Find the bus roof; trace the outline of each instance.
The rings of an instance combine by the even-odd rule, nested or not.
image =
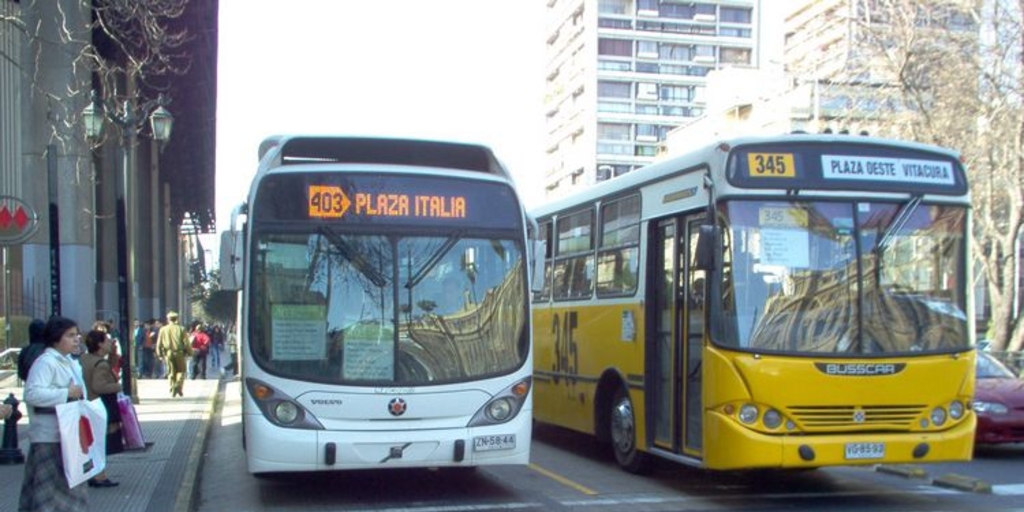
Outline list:
[[[545,203],[532,209],[531,215],[539,217],[624,191],[629,190],[676,175],[710,161],[713,154],[743,145],[765,143],[834,143],[894,146],[911,150],[935,152],[959,160],[960,154],[954,150],[934,145],[902,140],[865,136],[841,134],[824,134],[791,133],[766,136],[747,136],[721,139],[663,159],[616,178],[598,183],[585,189]]]
[[[375,137],[339,136],[307,136],[290,135],[268,137],[259,145],[260,168],[265,169],[296,164],[337,163],[390,164],[455,169],[497,175],[507,179],[512,177],[489,148],[483,145],[457,142]]]

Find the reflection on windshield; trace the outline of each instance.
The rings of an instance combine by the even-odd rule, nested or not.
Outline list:
[[[731,202],[724,208],[730,227],[726,241],[722,313],[715,337],[719,343],[762,351],[858,354],[943,351],[968,347],[967,320],[963,287],[965,210],[960,207],[915,204],[913,208],[888,203],[791,202]]]
[[[396,237],[343,235],[326,228],[309,235],[265,235],[259,238],[254,266],[250,307],[250,342],[254,358],[269,371],[286,376],[333,383],[392,383],[409,385],[458,381],[509,372],[521,366],[528,352],[525,325],[526,307],[521,249],[509,240],[450,237]]]

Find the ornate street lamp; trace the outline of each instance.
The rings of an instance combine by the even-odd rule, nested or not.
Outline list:
[[[163,94],[158,95],[157,99],[145,102],[138,107],[133,107],[130,101],[126,100],[120,112],[113,113],[103,107],[93,90],[90,104],[81,112],[87,137],[94,140],[100,137],[105,121],[109,121],[121,128],[122,172],[117,175],[118,180],[116,206],[117,253],[119,330],[122,342],[123,358],[129,363],[123,365],[122,390],[137,402],[137,395],[133,385],[132,372],[135,362],[133,357],[135,350],[131,322],[138,309],[135,305],[136,297],[129,291],[129,287],[135,284],[135,247],[132,241],[138,216],[138,198],[131,184],[134,173],[134,150],[138,133],[148,117],[154,140],[162,144],[169,139],[173,125],[173,115],[164,107],[168,102]]]

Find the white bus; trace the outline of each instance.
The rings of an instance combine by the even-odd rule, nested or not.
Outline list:
[[[243,402],[243,434],[248,470],[251,474],[376,468],[451,467],[528,463],[532,420],[532,352],[529,308],[528,221],[509,174],[486,146],[450,142],[349,137],[272,137],[261,143],[259,169],[229,231],[222,236],[222,287],[240,289],[238,332]]]

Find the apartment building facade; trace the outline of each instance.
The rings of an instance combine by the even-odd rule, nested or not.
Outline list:
[[[694,2],[655,0],[547,0],[548,26],[545,104],[546,125],[545,196],[549,199],[628,172],[654,161],[669,130],[704,115],[707,101],[706,80],[711,71],[727,67],[758,67],[763,56],[759,52],[761,0],[729,0]]]

